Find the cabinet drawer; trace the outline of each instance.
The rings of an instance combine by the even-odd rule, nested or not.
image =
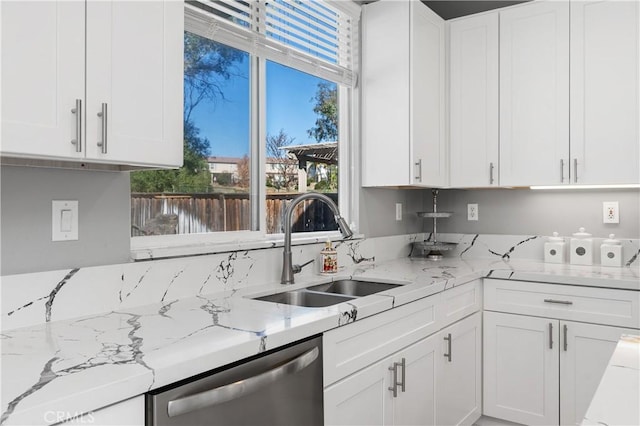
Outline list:
[[[324,387],[399,350],[436,331],[440,328],[437,319],[436,310],[441,294],[437,294],[411,303],[327,332],[323,337]]]
[[[625,290],[587,287],[506,280],[484,279],[484,310],[497,311],[562,319],[625,327],[640,328],[640,292]]]
[[[440,309],[438,311],[441,316],[440,325],[444,327],[457,321],[481,309],[482,305],[482,299],[481,280],[477,280],[452,288],[441,293]]]

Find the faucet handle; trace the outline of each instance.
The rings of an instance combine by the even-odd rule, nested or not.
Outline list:
[[[301,272],[304,267],[315,261],[315,259],[312,259],[300,265],[299,264],[295,264],[292,266],[292,270],[294,274]]]

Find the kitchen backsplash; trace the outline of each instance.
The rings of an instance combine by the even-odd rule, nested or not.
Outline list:
[[[177,300],[193,296],[222,292],[245,292],[252,287],[279,282],[282,264],[282,248],[236,251],[217,254],[43,272],[3,276],[1,288],[2,293],[1,308],[2,331],[46,322],[62,320],[149,304],[163,303],[169,306]],[[447,253],[446,257],[520,259],[543,260],[543,245],[547,238],[540,236],[449,234],[438,234],[438,240],[459,243],[455,249]],[[412,242],[429,238],[430,234],[409,234],[404,235],[337,242],[339,268],[409,256]],[[310,276],[318,273],[318,256],[325,243],[294,246],[293,258],[296,264],[315,258],[315,265],[304,268],[299,276]],[[640,249],[640,240],[622,239],[624,264],[637,266]],[[602,239],[594,239],[594,247],[598,247]]]

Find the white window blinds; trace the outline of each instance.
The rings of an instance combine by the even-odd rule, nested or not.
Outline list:
[[[335,2],[320,0],[201,0],[185,2],[185,30],[223,43],[320,77],[329,80],[350,86],[354,83],[353,68],[353,59],[357,53],[357,30],[359,7],[351,8],[349,13],[345,7],[337,7]]]

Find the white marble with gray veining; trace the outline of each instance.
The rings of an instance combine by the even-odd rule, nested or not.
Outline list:
[[[461,243],[449,258],[436,262],[408,257],[411,242],[426,236],[418,234],[341,242],[337,244],[341,271],[334,277],[320,276],[310,266],[296,277],[296,284],[291,289],[353,276],[365,279],[403,284],[398,288],[326,308],[305,308],[258,301],[247,298],[283,291],[279,282],[281,249],[241,251],[211,255],[2,277],[2,389],[1,424],[44,424],[46,411],[87,412],[173,382],[375,314],[483,276],[499,278],[611,287],[640,290],[638,262],[634,260],[627,268],[612,268],[545,264],[525,256],[536,251],[528,246],[537,243],[537,237],[449,235]],[[295,246],[294,261],[301,262],[318,255],[321,245]]]

